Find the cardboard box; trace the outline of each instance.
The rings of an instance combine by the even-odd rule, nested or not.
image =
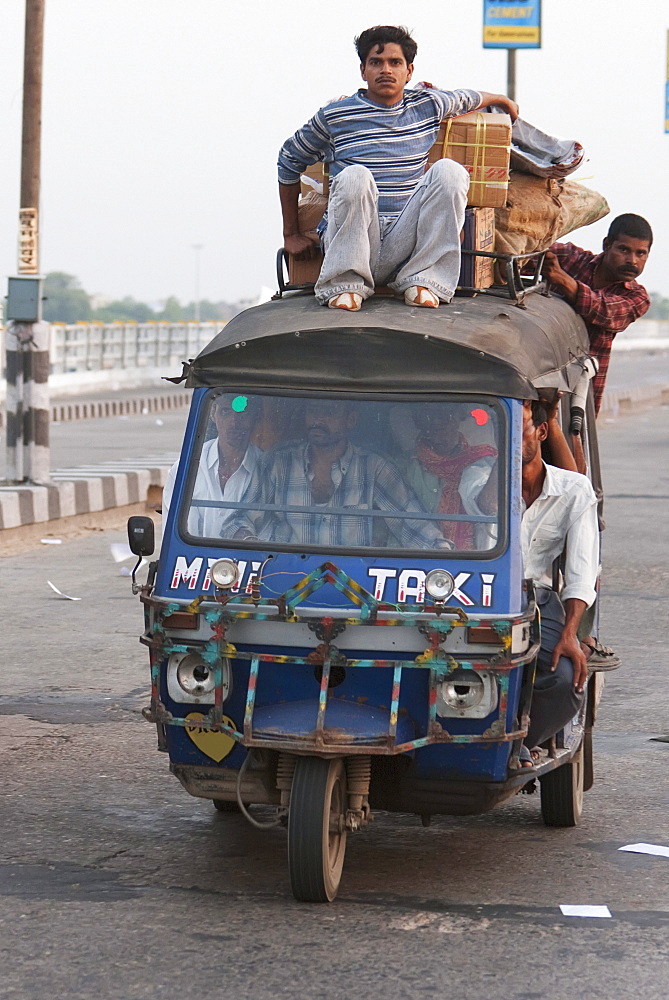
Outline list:
[[[317,253],[313,258],[305,260],[297,260],[294,255],[289,255],[288,271],[289,273],[289,284],[296,285],[315,284],[319,276],[323,260],[323,254],[319,249]]]
[[[304,178],[310,178],[321,186],[319,191],[327,198],[329,191],[329,164],[319,161],[311,165],[307,166],[301,178],[300,187],[302,197],[316,190],[312,185],[305,183]]]
[[[500,207],[505,205],[508,186],[511,136],[511,120],[509,115],[476,111],[468,114],[446,120],[441,123],[437,139],[428,156],[428,167],[442,157],[450,158],[464,165],[470,174],[471,178],[468,200],[469,206],[484,207]]]
[[[466,209],[462,248],[467,249],[494,252],[495,232],[495,212],[493,208],[485,207],[475,207]],[[489,288],[494,282],[494,259],[463,254],[461,260],[461,265],[459,285],[468,288]]]
[[[319,247],[317,254],[313,258],[306,260],[298,260],[293,255],[289,255],[288,269],[289,275],[289,283],[295,285],[314,284],[318,278],[322,264],[323,256],[319,246],[320,242],[317,227],[320,222],[327,207],[327,197],[310,190],[306,195],[300,198],[298,205],[298,224],[300,233],[309,237],[315,245]]]

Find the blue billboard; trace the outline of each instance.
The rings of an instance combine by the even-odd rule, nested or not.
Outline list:
[[[483,47],[492,48],[541,48],[541,0],[515,0],[505,3],[498,0],[483,0]]]

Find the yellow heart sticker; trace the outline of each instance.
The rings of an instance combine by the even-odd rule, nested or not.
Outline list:
[[[202,753],[218,763],[230,754],[235,745],[235,740],[224,732],[215,732],[202,728],[201,724],[204,718],[203,713],[189,713],[186,717],[186,721],[193,724],[185,726],[185,731],[196,746]],[[223,716],[222,721],[227,725],[236,729],[236,725],[229,717]]]

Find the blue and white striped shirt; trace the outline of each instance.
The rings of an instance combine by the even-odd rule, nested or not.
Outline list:
[[[321,160],[329,164],[330,177],[334,177],[349,164],[361,164],[371,169],[379,191],[379,215],[397,218],[424,173],[429,151],[436,139],[440,123],[444,119],[467,113],[481,105],[481,94],[473,90],[442,91],[432,88],[406,89],[401,102],[391,106],[379,105],[369,100],[364,90],[321,108],[313,118],[285,142],[279,153],[278,165],[279,183],[286,185],[296,184],[307,166]]]

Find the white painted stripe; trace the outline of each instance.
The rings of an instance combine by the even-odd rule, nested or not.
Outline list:
[[[5,488],[0,488],[0,515],[2,519],[2,528],[9,528],[17,527],[21,525],[19,497],[18,492],[11,492]],[[0,536],[0,548],[1,546],[1,534]]]

